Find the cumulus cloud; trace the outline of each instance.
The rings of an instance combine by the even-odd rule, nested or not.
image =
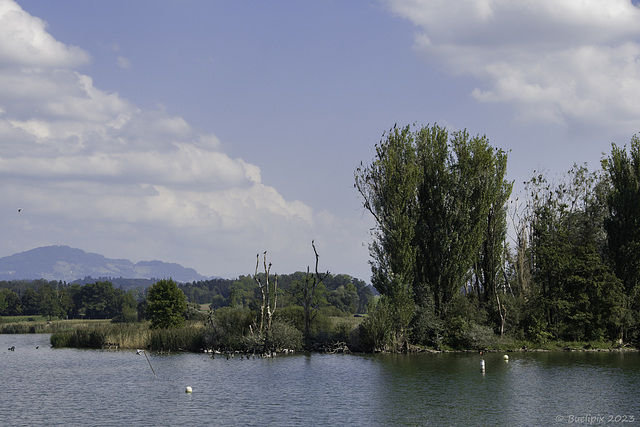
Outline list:
[[[12,0],[0,0],[0,56],[2,60],[2,67],[40,66],[47,67],[73,67],[89,62],[89,55],[81,49],[73,46],[67,46],[56,40],[45,31],[46,25],[41,19],[31,16]]]
[[[116,257],[128,257],[134,260],[158,258],[197,267],[206,274],[234,274],[240,264],[252,267],[252,258],[244,255],[268,249],[288,255],[288,262],[300,262],[300,256],[316,233],[346,235],[336,230],[351,228],[324,212],[319,222],[311,208],[300,201],[286,201],[276,189],[262,183],[259,167],[225,154],[216,136],[196,131],[183,118],[169,115],[161,110],[141,110],[118,94],[105,92],[94,86],[91,78],[76,69],[89,60],[89,55],[81,49],[64,45],[47,33],[45,22],[24,12],[14,1],[0,0],[0,178],[0,197],[3,203],[23,207],[20,217],[1,218],[7,228],[3,233],[4,244],[15,251],[28,249],[41,244],[66,244]],[[303,269],[306,264],[300,263],[294,268]]]
[[[516,107],[520,119],[565,123],[572,121],[625,127],[627,131],[635,132],[640,109],[640,56],[640,10],[629,0],[541,0],[533,2],[521,2],[506,0],[453,0],[445,2],[433,0],[385,0],[386,5],[395,15],[408,19],[419,28],[415,38],[415,47],[417,51],[443,62],[452,72],[475,77],[485,85],[472,90],[472,96],[482,102],[510,103]]]

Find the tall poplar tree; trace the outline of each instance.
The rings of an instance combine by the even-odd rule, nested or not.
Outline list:
[[[419,168],[413,134],[409,125],[403,128],[393,127],[376,146],[376,157],[370,166],[362,164],[355,172],[355,186],[363,197],[363,205],[373,216],[376,222],[376,227],[372,232],[374,240],[370,247],[373,286],[384,296],[390,299],[391,315],[396,342],[404,339],[404,331],[414,314],[413,286],[416,276],[416,252],[415,235],[418,210],[417,205],[417,190],[419,175]]]
[[[434,125],[413,129],[409,126],[401,128],[394,127],[376,147],[376,157],[370,165],[361,165],[356,172],[356,187],[364,199],[363,205],[374,217],[377,226],[372,232],[374,240],[370,246],[373,284],[382,295],[391,298],[392,306],[408,308],[400,311],[406,318],[411,302],[422,312],[426,310],[441,318],[445,316],[449,304],[470,278],[472,268],[488,235],[489,226],[493,227],[492,236],[504,236],[507,222],[498,220],[498,216],[504,216],[504,203],[509,196],[511,188],[504,180],[507,154],[490,146],[486,137],[470,137],[466,131],[452,133],[451,138],[445,128]]]
[[[506,221],[495,221],[501,216],[512,187],[504,181],[507,154],[491,147],[487,138],[478,136],[470,138],[466,131],[454,132],[450,140],[445,129],[435,126],[421,130],[418,144],[418,154],[422,173],[418,193],[419,215],[417,229],[417,242],[420,249],[418,266],[420,270],[419,294],[426,301],[425,290],[430,290],[436,314],[443,318],[452,299],[470,279],[472,268],[481,253],[482,243],[487,243],[485,256],[495,257],[494,253],[489,253],[489,244],[495,245],[495,238],[487,239],[490,224],[494,235],[503,236],[506,230]],[[495,276],[497,265],[490,266],[487,275]]]

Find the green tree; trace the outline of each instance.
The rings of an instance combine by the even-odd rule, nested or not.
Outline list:
[[[66,314],[63,309],[61,304],[60,291],[56,288],[47,283],[41,286],[38,292],[39,298],[38,297],[39,305],[39,313],[49,317],[49,319],[54,318],[62,317]]]
[[[411,126],[400,128],[394,126],[376,146],[376,157],[370,165],[361,164],[355,174],[355,186],[363,199],[363,205],[375,218],[376,228],[372,231],[373,241],[369,247],[371,257],[372,284],[381,294],[387,297],[377,311],[385,315],[375,316],[379,320],[396,319],[392,326],[396,337],[401,341],[405,339],[405,330],[414,313],[415,306],[411,303],[414,297],[414,286],[417,271],[416,266],[417,247],[415,239],[416,225],[418,214],[417,195],[420,172],[415,141],[416,134],[411,131]],[[376,345],[379,345],[380,334],[376,333]],[[379,330],[386,330],[386,326],[380,325]]]
[[[603,160],[603,167],[609,177],[610,189],[607,199],[608,217],[605,222],[610,254],[616,276],[621,280],[624,286],[627,301],[625,308],[625,323],[627,330],[623,335],[637,339],[640,335],[640,319],[637,314],[640,310],[640,241],[640,138],[634,136],[631,141],[628,154],[625,147],[619,147],[613,143],[610,158]]]
[[[151,328],[169,328],[182,326],[185,320],[183,314],[187,307],[186,297],[182,291],[172,279],[164,279],[157,282],[149,288],[147,295],[148,306],[147,311],[151,324]]]
[[[2,296],[0,296],[0,299],[4,298],[5,303],[6,307],[0,314],[8,316],[12,316],[21,315],[22,310],[20,299],[17,293],[11,290],[7,289],[1,289]],[[0,306],[2,305],[0,302]]]
[[[4,289],[0,289],[0,315],[8,315],[5,313],[9,310],[8,309],[9,306],[6,298],[6,294]]]
[[[80,307],[80,312],[84,314],[87,318],[94,319],[111,319],[122,313],[122,299],[124,292],[120,289],[115,289],[110,281],[99,281],[94,283],[83,285],[76,297],[76,302]]]
[[[507,310],[498,288],[504,290],[505,283],[504,278],[505,244],[507,225],[506,219],[507,215],[507,203],[512,190],[512,183],[505,179],[507,167],[507,154],[498,150],[488,161],[492,163],[493,172],[484,178],[488,180],[487,197],[490,203],[486,218],[486,227],[483,240],[473,269],[476,295],[481,306],[494,308],[488,311],[498,314],[500,327],[500,335],[503,336]]]
[[[39,314],[39,297],[37,292],[32,288],[27,288],[24,292],[21,298],[21,304],[23,308],[23,315],[35,315]]]
[[[136,299],[136,295],[138,291],[134,290],[130,290],[123,294],[119,295],[118,301],[120,308],[119,313],[111,320],[114,322],[130,323],[138,321],[138,309],[137,311],[138,302]]]
[[[620,303],[623,299],[622,286],[604,259],[604,233],[603,229],[604,205],[602,201],[601,180],[597,174],[588,172],[585,166],[574,166],[563,181],[554,186],[542,175],[535,176],[528,184],[533,202],[532,244],[535,292],[531,296],[543,312],[532,312],[531,316],[544,321],[548,326],[549,330],[556,338],[572,340],[595,340],[612,338],[621,321]]]
[[[445,129],[435,126],[422,129],[418,141],[418,153],[422,174],[418,194],[419,213],[416,236],[419,249],[420,284],[416,292],[422,300],[421,306],[425,306],[429,298],[427,291],[431,293],[436,314],[440,317],[445,317],[448,305],[469,279],[471,270],[487,237],[491,213],[497,216],[504,207],[502,203],[510,196],[510,186],[503,180],[507,154],[490,146],[486,137],[470,137],[466,131],[453,133],[450,140]],[[492,234],[503,235],[506,224],[502,221],[493,223]],[[496,266],[488,275],[493,276]]]
[[[394,127],[376,147],[376,157],[370,165],[362,165],[356,170],[355,185],[364,200],[363,205],[373,216],[376,222],[370,251],[372,258],[372,283],[380,293],[388,297],[386,302],[395,335],[401,340],[409,321],[414,318],[414,336],[417,325],[435,325],[432,314],[444,320],[450,302],[470,280],[472,269],[475,264],[483,287],[496,288],[495,279],[498,270],[503,238],[506,230],[505,205],[511,191],[511,185],[504,180],[507,157],[505,153],[490,146],[486,137],[470,137],[466,131],[452,133],[450,138],[446,129],[436,125],[413,129],[409,126],[401,129]],[[482,263],[477,262],[482,254]]]

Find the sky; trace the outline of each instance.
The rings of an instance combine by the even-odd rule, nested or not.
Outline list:
[[[472,135],[486,135],[493,146],[509,152],[508,179],[515,181],[514,198],[535,170],[559,177],[577,162],[595,170],[614,142],[621,147],[640,131],[640,6],[629,0],[447,0],[270,1],[156,0],[89,2],[82,0],[0,0],[0,257],[47,245],[67,245],[113,258],[175,262],[209,276],[232,278],[254,273],[257,254],[266,251],[274,273],[314,270],[315,258],[310,241],[315,240],[320,270],[370,280],[368,244],[373,223],[353,185],[355,168],[374,159],[375,145],[394,124],[441,125],[452,131],[465,129]]]

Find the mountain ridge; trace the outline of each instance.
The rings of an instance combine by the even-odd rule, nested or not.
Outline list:
[[[80,249],[62,245],[52,245],[39,247],[23,252],[0,258],[0,280],[32,280],[39,279],[64,281],[69,282],[89,276],[96,277],[120,277],[132,279],[150,279],[171,278],[178,282],[188,282],[209,279],[201,275],[195,269],[185,267],[176,263],[169,263],[157,260],[143,261],[135,263],[126,259],[112,259],[96,253],[86,252]]]

